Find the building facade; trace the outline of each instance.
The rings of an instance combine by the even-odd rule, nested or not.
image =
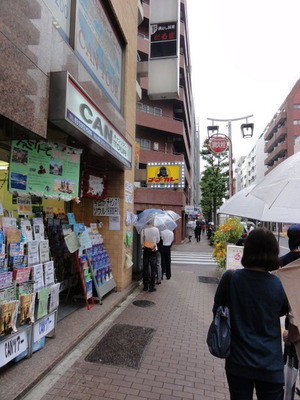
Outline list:
[[[266,154],[265,160],[264,162],[267,168],[266,174],[273,169],[286,158],[294,154],[300,135],[300,80],[298,80],[291,91],[274,116],[266,128],[264,134],[265,146],[264,150]]]
[[[179,43],[178,51],[178,95],[167,96],[169,95],[154,96],[148,93],[153,84],[153,77],[148,75],[150,68],[152,73],[150,50],[154,39],[149,29],[151,25],[151,12],[155,15],[162,4],[153,0],[143,0],[144,19],[138,30],[138,79],[141,89],[141,98],[137,103],[136,132],[137,152],[138,156],[135,168],[135,212],[138,213],[147,208],[171,209],[181,216],[175,231],[175,242],[180,243],[185,237],[185,218],[184,207],[188,205],[199,206],[199,135],[195,120],[191,81],[191,67],[189,43],[187,13],[187,5],[185,0],[172,2],[169,6],[179,3],[178,38]],[[162,167],[172,172],[162,183],[156,184],[159,180],[151,177],[151,171],[158,170]],[[179,167],[180,184],[171,184],[175,177],[170,178]],[[162,56],[160,60],[163,64],[169,62],[172,57]]]
[[[39,208],[40,216],[47,209],[56,213],[73,213],[77,222],[87,225],[96,224],[103,238],[111,263],[117,290],[121,290],[132,281],[132,270],[130,265],[125,265],[126,255],[132,253],[131,240],[124,241],[133,231],[133,225],[125,223],[126,213],[133,212],[135,137],[137,85],[137,39],[137,27],[142,18],[141,2],[137,0],[86,0],[57,2],[48,0],[2,0],[0,4],[0,45],[1,49],[0,70],[0,159],[6,169],[1,171],[1,193],[2,205],[6,213],[18,219],[22,215],[14,202],[13,195],[6,187],[12,176],[10,171],[11,149],[14,142],[25,141],[36,146],[42,142],[57,144],[64,151],[80,151],[79,175],[70,172],[70,182],[61,181],[61,187],[55,191],[71,192],[73,196],[66,201],[57,193],[51,196],[39,191]],[[52,186],[56,184],[48,170],[43,169],[45,175],[33,181],[32,187],[22,186],[23,193],[32,199],[35,185],[47,177]],[[32,165],[28,175],[19,173],[23,182],[36,172]],[[94,193],[91,187],[83,188],[95,181],[98,188]],[[113,208],[108,212],[104,198],[109,200]],[[71,185],[71,180],[77,188],[76,195]],[[82,195],[86,189],[90,196]],[[67,170],[68,166],[65,162],[63,169]],[[52,190],[48,184],[47,190]],[[101,208],[104,202],[105,210]],[[34,213],[28,217],[35,217]]]

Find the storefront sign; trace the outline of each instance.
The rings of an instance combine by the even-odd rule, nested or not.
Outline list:
[[[51,332],[55,327],[55,312],[53,313],[48,315],[43,318],[35,323],[33,327],[33,342],[35,342],[39,340]]]
[[[147,166],[147,185],[160,188],[163,187],[184,187],[184,162],[168,162],[166,163],[149,163]]]
[[[82,0],[77,0],[77,7],[75,29],[75,52],[83,64],[97,83],[110,99],[113,104],[120,110],[121,106],[122,68],[122,48],[114,29],[108,18],[104,9],[100,1]]]
[[[41,141],[29,140],[25,140],[12,141],[9,180],[9,191],[16,192],[20,195],[28,193],[37,196],[64,200],[68,201],[78,197],[79,176],[80,158],[81,150],[55,143]]]
[[[75,126],[82,132],[87,135],[115,157],[122,161],[126,166],[131,166],[132,156],[132,147],[115,129],[99,110],[84,94],[69,76],[68,82],[66,106],[66,119]]]
[[[12,335],[6,340],[1,341],[0,344],[0,367],[4,366],[6,364],[10,361],[15,358],[23,352],[27,350],[28,346],[28,341],[27,332],[28,331],[24,330],[16,334]]]

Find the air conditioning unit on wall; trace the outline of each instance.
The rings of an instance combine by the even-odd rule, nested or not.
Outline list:
[[[159,143],[158,142],[154,142],[153,145],[153,150],[158,151],[159,149]]]

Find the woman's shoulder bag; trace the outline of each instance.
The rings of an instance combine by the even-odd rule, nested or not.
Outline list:
[[[228,298],[227,293],[229,289],[231,278],[233,271],[231,271],[227,276],[226,287],[223,305],[219,306],[217,309],[212,322],[209,328],[206,341],[210,352],[213,356],[220,358],[226,358],[230,355],[231,335],[230,313],[229,311],[227,299]]]

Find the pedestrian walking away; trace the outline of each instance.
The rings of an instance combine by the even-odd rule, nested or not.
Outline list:
[[[273,233],[265,228],[258,228],[250,232],[245,242],[241,263],[244,268],[235,270],[232,274],[226,296],[230,312],[231,332],[231,347],[230,354],[225,361],[225,367],[231,400],[253,400],[254,388],[258,400],[282,400],[284,391],[284,368],[280,317],[286,315],[289,309],[288,300],[280,279],[269,272],[279,267],[279,245]],[[213,309],[214,314],[222,302],[226,288],[228,270],[223,275],[216,291]]]
[[[200,224],[197,223],[194,230],[195,234],[195,238],[197,242],[200,242],[201,237],[201,233],[202,229]]]
[[[174,232],[168,229],[166,229],[161,232],[162,244],[162,272],[166,274],[166,278],[169,279],[171,278],[171,249],[174,239]]]
[[[142,230],[141,235],[141,243],[143,247],[143,286],[144,284],[143,290],[148,292],[148,288],[150,292],[156,291],[155,284],[155,278],[157,274],[157,257],[158,249],[157,245],[160,240],[160,236],[158,228],[153,226],[152,222],[150,220],[146,227]],[[149,263],[150,265],[150,278],[149,275]],[[150,281],[150,286],[148,285]]]

